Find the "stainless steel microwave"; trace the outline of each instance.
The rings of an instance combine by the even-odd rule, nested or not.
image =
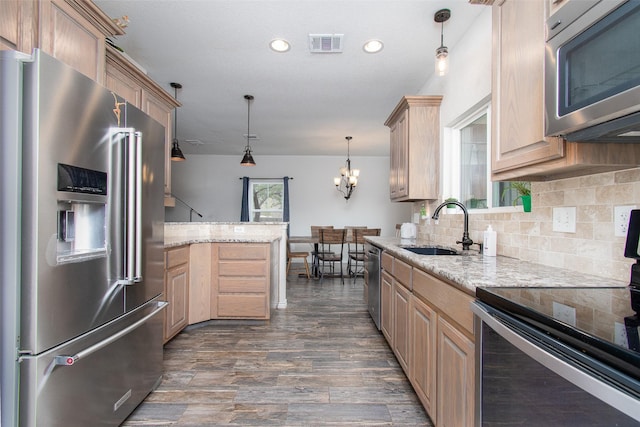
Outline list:
[[[570,141],[615,142],[640,142],[640,0],[564,0],[568,2],[547,20],[547,35],[545,59],[545,123],[547,136],[561,136]]]

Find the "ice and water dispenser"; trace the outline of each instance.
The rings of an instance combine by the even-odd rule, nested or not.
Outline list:
[[[63,164],[58,164],[57,183],[58,196],[57,207],[58,222],[57,249],[57,263],[74,262],[105,256],[107,252],[106,235],[107,173],[99,171]]]

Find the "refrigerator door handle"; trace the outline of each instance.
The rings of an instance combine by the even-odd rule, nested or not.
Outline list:
[[[135,182],[136,188],[135,195],[136,193],[135,212],[135,246],[134,282],[142,282],[142,266],[143,262],[142,253],[142,185],[143,176],[142,155],[142,132],[135,132],[135,148],[136,154],[135,159],[135,169],[136,173]]]
[[[126,200],[127,198],[126,217],[127,221],[126,232],[125,279],[127,284],[132,284],[142,281],[142,168],[142,134],[131,129],[127,129],[127,191]]]
[[[133,331],[144,324],[151,318],[163,310],[168,304],[168,302],[162,301],[154,303],[158,305],[151,313],[106,339],[82,350],[73,355],[59,355],[54,357],[54,364],[60,366],[72,366],[79,360],[85,358],[107,346]]]

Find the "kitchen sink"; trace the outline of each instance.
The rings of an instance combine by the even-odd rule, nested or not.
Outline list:
[[[432,246],[427,247],[404,247],[403,249],[407,250],[416,254],[423,255],[459,255],[459,252],[455,250]]]

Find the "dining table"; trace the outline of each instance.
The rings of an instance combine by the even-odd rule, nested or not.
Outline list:
[[[289,243],[294,244],[313,244],[313,254],[318,254],[320,240],[319,236],[314,236],[308,235],[306,236],[292,236],[288,237]],[[319,261],[317,256],[312,256],[312,274],[315,278],[319,278]],[[352,243],[352,238],[350,233],[349,235],[345,235],[345,239],[343,243]]]

